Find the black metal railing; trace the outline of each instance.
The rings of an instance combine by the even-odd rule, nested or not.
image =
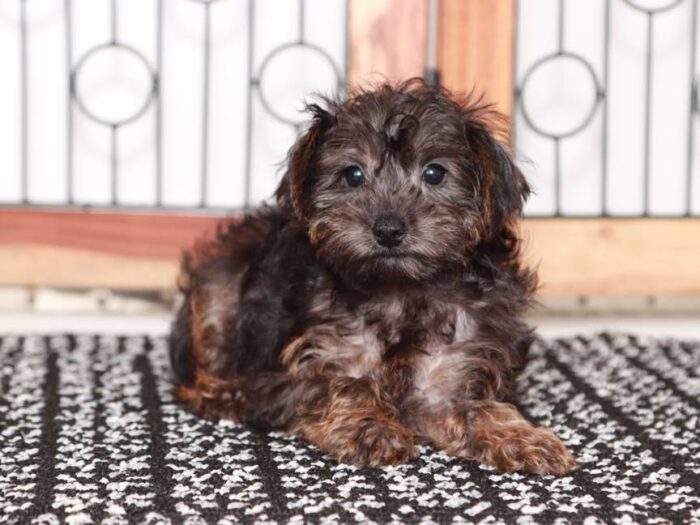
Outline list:
[[[155,153],[155,200],[149,206],[157,208],[169,208],[163,197],[163,116],[162,77],[164,49],[163,40],[163,13],[165,0],[157,0],[155,65],[150,63],[144,52],[120,39],[119,0],[109,0],[109,32],[104,41],[90,48],[78,57],[74,56],[73,0],[63,0],[63,12],[65,28],[65,53],[68,88],[68,99],[66,103],[66,159],[65,174],[67,191],[65,200],[60,206],[72,207],[89,206],[94,203],[80,201],[76,198],[74,173],[75,125],[76,112],[109,130],[110,141],[109,207],[130,207],[120,200],[118,191],[120,174],[119,135],[124,127],[140,119],[152,109],[155,115],[153,133]],[[251,167],[254,109],[255,96],[269,116],[277,121],[298,131],[302,122],[293,121],[276,111],[266,98],[263,90],[266,68],[273,58],[289,49],[300,48],[319,55],[329,64],[335,74],[337,91],[343,93],[346,82],[346,65],[337,63],[327,51],[306,39],[306,0],[296,0],[298,13],[298,35],[296,39],[277,46],[264,57],[256,57],[255,38],[256,0],[235,0],[247,2],[248,29],[247,54],[248,83],[246,111],[244,190],[243,209],[253,205],[251,193]],[[133,113],[119,118],[104,118],[91,109],[80,92],[78,80],[85,65],[94,57],[108,50],[117,50],[130,55],[146,68],[151,86],[143,102]],[[210,175],[210,115],[214,109],[211,105],[211,22],[219,3],[232,0],[181,0],[200,4],[204,13],[201,45],[203,49],[200,148],[200,172],[191,176],[199,178],[199,208],[210,208],[207,198]],[[20,67],[20,170],[20,196],[16,202],[0,203],[12,205],[29,205],[44,204],[31,199],[29,189],[31,160],[29,156],[30,129],[29,108],[29,61],[27,0],[11,0],[19,3]],[[346,0],[336,0],[341,8],[347,10]]]
[[[637,0],[601,0],[604,4],[602,74],[597,73],[593,64],[585,57],[574,51],[567,50],[565,37],[567,31],[566,10],[572,0],[557,0],[557,10],[552,13],[557,29],[556,48],[527,66],[524,72],[518,80],[516,67],[515,105],[516,117],[521,116],[526,128],[551,141],[553,145],[553,211],[546,216],[559,217],[565,216],[562,205],[562,192],[564,181],[562,166],[562,146],[565,141],[580,134],[591,126],[596,116],[602,112],[599,157],[590,161],[600,163],[600,186],[598,210],[583,216],[622,216],[610,209],[608,190],[611,175],[609,167],[610,137],[609,133],[610,115],[610,67],[612,24],[611,10],[615,1],[625,5],[639,16],[645,17],[646,30],[645,34],[643,104],[639,109],[644,115],[643,146],[639,152],[643,159],[643,171],[641,179],[642,195],[641,211],[632,215],[641,217],[658,216],[651,209],[651,157],[654,153],[652,112],[654,108],[653,85],[655,61],[654,44],[656,19],[687,5],[690,11],[688,19],[689,73],[686,85],[686,94],[690,99],[687,121],[676,123],[686,128],[686,173],[674,175],[684,177],[684,201],[673,216],[685,217],[700,215],[700,205],[694,209],[692,200],[700,169],[695,150],[696,119],[699,113],[697,69],[698,0],[670,0],[657,7],[646,7]],[[595,91],[591,106],[583,118],[568,129],[553,132],[540,126],[528,107],[525,98],[530,79],[539,68],[558,60],[567,60],[579,64],[589,76]],[[517,147],[519,130],[516,124],[514,128],[515,142]],[[519,9],[528,4],[526,0],[518,3]],[[519,43],[516,35],[516,56]]]
[[[617,175],[610,170],[610,95],[611,41],[613,30],[612,6],[626,5],[632,16],[644,17],[646,26],[643,59],[645,80],[639,110],[644,115],[643,146],[638,150],[643,168],[638,182],[641,189],[640,211],[631,215],[643,217],[655,215],[651,205],[652,157],[656,148],[652,138],[654,106],[659,103],[653,91],[656,60],[654,52],[657,20],[685,7],[688,11],[689,81],[683,80],[690,101],[687,119],[674,125],[684,128],[686,147],[685,171],[671,176],[684,178],[683,200],[674,216],[686,217],[700,215],[700,202],[693,203],[693,195],[698,192],[700,165],[696,143],[700,112],[698,76],[698,0],[669,0],[658,7],[645,7],[641,0],[594,0],[603,4],[602,36],[602,56],[597,67],[584,55],[567,47],[567,10],[574,0],[558,0],[550,22],[556,26],[556,41],[553,49],[527,64],[516,64],[522,36],[516,29],[515,47],[516,69],[514,92],[514,132],[516,148],[521,145],[521,136],[530,132],[550,142],[553,150],[552,196],[551,211],[534,215],[556,217],[571,215],[562,204],[562,195],[567,183],[563,165],[565,143],[596,126],[601,126],[597,153],[586,160],[599,166],[600,180],[587,181],[599,185],[596,210],[584,216],[620,216],[610,205],[610,181]],[[148,207],[163,208],[173,207],[164,198],[163,155],[163,58],[166,53],[163,36],[163,11],[166,0],[156,0],[155,59],[152,64],[145,52],[120,39],[119,0],[108,0],[110,8],[109,30],[103,41],[75,56],[73,12],[73,0],[62,0],[65,31],[65,50],[67,94],[65,105],[67,127],[65,140],[66,154],[65,176],[66,196],[59,206],[76,207],[95,204],[80,201],[75,192],[75,119],[79,115],[109,130],[109,207],[127,207],[118,194],[121,169],[118,138],[125,126],[153,113],[154,174],[152,190],[155,197]],[[243,186],[242,209],[256,204],[252,194],[252,167],[255,113],[255,107],[262,107],[267,116],[298,132],[302,123],[277,111],[265,94],[266,73],[272,60],[289,50],[300,48],[316,55],[329,64],[335,76],[335,88],[342,94],[345,88],[347,73],[347,24],[345,29],[345,64],[339,64],[327,50],[307,39],[307,6],[305,0],[295,0],[298,12],[296,37],[277,45],[263,56],[257,56],[255,36],[256,0],[177,0],[199,4],[203,12],[201,90],[201,128],[199,132],[199,170],[190,176],[197,178],[199,195],[195,208],[212,208],[207,196],[210,189],[210,116],[214,110],[210,94],[212,78],[212,20],[220,4],[232,1],[244,2],[247,7],[247,84],[245,120]],[[116,118],[106,118],[92,110],[81,92],[79,80],[84,67],[94,57],[109,50],[118,50],[129,55],[145,69],[150,86],[142,102],[131,114]],[[553,131],[539,124],[537,113],[526,102],[532,78],[542,68],[555,61],[566,61],[577,64],[590,79],[594,91],[591,105],[581,118],[567,129]],[[34,0],[5,0],[19,5],[20,163],[19,173],[1,176],[19,176],[19,199],[5,204],[38,205],[30,196],[30,131],[29,64],[34,58],[29,54],[27,4]],[[521,0],[517,4],[520,11],[536,0]],[[438,16],[432,16],[430,22],[435,36]],[[347,23],[347,0],[335,0],[345,10]],[[429,71],[434,80],[439,78],[439,71]]]

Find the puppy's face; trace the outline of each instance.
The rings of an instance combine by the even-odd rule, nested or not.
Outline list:
[[[469,256],[478,245],[499,234],[521,210],[528,186],[504,150],[488,132],[489,111],[458,103],[445,92],[415,81],[395,87],[387,86],[350,97],[345,103],[329,103],[327,111],[313,106],[314,117],[311,127],[291,151],[289,169],[278,191],[278,198],[308,230],[310,240],[319,255],[345,277],[362,281],[413,281],[431,278],[437,273],[468,264]]]

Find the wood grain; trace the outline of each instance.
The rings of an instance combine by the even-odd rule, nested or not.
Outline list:
[[[441,0],[439,12],[438,59],[443,84],[450,89],[463,92],[483,93],[486,101],[494,104],[498,110],[508,116],[512,114],[514,85],[513,78],[515,22],[515,0]]]
[[[683,295],[700,294],[700,219],[586,219],[526,220],[523,226],[523,235],[526,240],[528,260],[534,265],[539,265],[543,294],[551,296],[602,295]]]
[[[348,75],[351,86],[363,86],[385,80],[397,81],[417,76],[423,76],[426,62],[427,16],[427,0],[349,0],[349,30]]]
[[[197,239],[211,236],[219,217],[168,214],[64,211],[30,211],[17,209],[0,211],[0,284],[88,288],[101,287],[117,289],[172,290],[175,286],[180,255],[183,249],[191,247]]]
[[[27,243],[17,244],[0,244],[0,284],[12,285],[61,287],[68,288],[103,288],[121,290],[158,290],[169,291],[175,289],[179,264],[178,257],[160,258],[129,256],[84,249]]]
[[[199,237],[213,232],[219,217],[153,213],[58,211],[30,211],[18,209],[0,211],[0,244],[28,244],[58,246],[143,258],[162,258],[169,259],[178,257],[182,249],[189,246]]]
[[[174,290],[180,253],[197,239],[211,235],[218,217],[157,214],[132,214],[100,212],[42,212],[17,210],[0,212],[0,284],[88,288],[101,287],[119,289]],[[523,228],[528,262],[539,265],[543,296],[611,295],[681,295],[700,294],[700,219],[546,219],[524,221]]]

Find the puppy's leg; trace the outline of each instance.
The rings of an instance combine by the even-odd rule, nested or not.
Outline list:
[[[361,466],[389,465],[402,463],[416,456],[413,433],[398,420],[396,408],[383,396],[375,380],[368,378],[314,376],[305,378],[298,386],[306,397],[301,405],[301,414],[295,421],[293,431],[341,461]]]
[[[226,380],[205,372],[197,371],[192,384],[179,386],[176,390],[176,396],[191,409],[205,416],[218,418],[223,417],[232,419],[240,422],[244,406],[243,389],[241,380],[237,378]]]
[[[576,462],[555,434],[543,427],[537,427],[527,421],[513,405],[500,401],[507,395],[512,374],[508,355],[495,346],[455,344],[437,355],[427,356],[417,363],[418,367],[416,388],[407,399],[404,412],[408,423],[418,435],[450,454],[479,461],[494,466],[502,471],[522,471],[539,474],[565,474],[576,468]]]
[[[316,326],[287,346],[282,355],[282,360],[293,380],[298,415],[291,426],[291,430],[340,460],[358,465],[381,465],[402,463],[415,456],[414,434],[399,421],[397,408],[372,374],[379,368],[382,354],[342,335],[348,331],[335,324]]]
[[[250,214],[238,222],[220,222],[214,239],[201,242],[183,258],[179,286],[184,295],[184,301],[173,326],[170,338],[170,357],[177,384],[176,396],[194,409],[206,415],[239,419],[243,402],[243,381],[235,365],[238,350],[233,343],[235,332],[235,323],[240,301],[240,286],[243,276],[257,256],[270,230],[279,218],[269,213]]]
[[[536,427],[526,420],[512,404],[495,401],[474,401],[454,408],[440,417],[425,417],[421,423],[421,433],[436,445],[450,454],[474,460],[494,466],[501,471],[523,471],[536,474],[550,474],[563,475],[577,468],[576,460],[553,432],[543,427]]]
[[[225,334],[229,332],[237,309],[237,283],[235,279],[224,280],[219,278],[188,293],[171,336],[171,359],[180,384],[176,391],[177,397],[192,409],[204,415],[212,417],[227,417],[239,420],[243,402],[241,378],[229,378],[226,373],[230,358],[225,349]],[[174,366],[179,360],[179,367]]]

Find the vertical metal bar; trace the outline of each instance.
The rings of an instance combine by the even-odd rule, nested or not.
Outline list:
[[[697,23],[698,7],[697,0],[692,0],[691,19],[690,25],[691,35],[690,72],[690,94],[688,120],[687,166],[686,185],[686,216],[692,215],[693,180],[693,164],[694,134],[694,116],[697,104],[697,87],[695,83],[695,74],[697,51]]]
[[[558,28],[558,54],[562,54],[564,51],[564,45],[565,41],[564,37],[565,31],[565,17],[566,13],[565,6],[565,0],[559,0],[559,10],[558,17],[559,15]]]
[[[644,169],[643,190],[644,204],[643,215],[648,217],[650,210],[650,189],[651,135],[652,99],[653,61],[653,48],[654,44],[653,37],[653,12],[647,12],[647,38],[646,61],[646,82],[645,105],[645,127],[644,150]]]
[[[254,25],[255,21],[254,0],[248,0],[248,87],[246,112],[246,148],[245,171],[244,200],[244,208],[249,209],[251,202],[251,178],[252,156],[252,105],[253,101],[252,92],[255,86],[255,79],[253,78],[254,40]]]
[[[73,103],[74,89],[72,49],[72,17],[71,0],[64,0],[65,36],[66,58],[66,70],[68,82],[68,91],[66,103],[66,121],[67,125],[66,144],[66,177],[67,199],[67,204],[74,204],[75,200],[73,164],[74,146],[74,116],[73,112],[74,108]]]
[[[559,217],[563,214],[561,210],[562,192],[561,151],[561,138],[557,137],[554,140],[555,170],[554,186],[555,196],[555,216]],[[566,9],[565,0],[559,0],[558,25],[558,54],[561,55],[564,53],[565,39],[565,27]]]
[[[554,182],[555,204],[555,211],[554,215],[558,217],[562,216],[561,207],[561,139],[557,137],[553,139],[554,141],[554,167],[555,171]]]
[[[200,206],[205,207],[207,202],[209,167],[208,163],[209,159],[209,113],[211,50],[211,5],[208,3],[204,3],[204,63],[203,76],[202,125],[201,152],[201,199]]]
[[[611,22],[611,0],[606,0],[606,8],[604,27],[605,36],[604,45],[603,90],[602,99],[603,109],[603,122],[601,152],[601,216],[608,216],[608,200],[607,196],[608,182],[608,156],[609,126],[609,102],[608,98],[609,94],[610,58]]]
[[[349,28],[350,24],[350,4],[351,0],[345,0],[345,13],[344,36],[344,80],[343,78],[344,84],[341,94],[344,99],[347,94],[349,86],[349,46],[350,32]]]
[[[305,0],[299,0],[299,10],[298,27],[299,43],[302,44],[305,42]]]
[[[112,205],[118,205],[118,146],[118,125],[111,125],[111,199]],[[118,40],[118,17],[117,0],[111,0],[111,41],[112,45],[116,45]]]
[[[118,139],[117,141],[118,126],[113,124],[110,128],[111,138],[111,162],[110,177],[111,199],[112,206],[118,204],[118,180],[117,182],[118,174]]]
[[[20,94],[21,98],[20,105],[20,130],[21,135],[20,142],[21,175],[20,185],[21,187],[21,199],[22,203],[28,203],[29,168],[28,159],[28,136],[29,132],[28,111],[29,99],[28,88],[28,69],[27,18],[26,0],[20,0]]]
[[[162,206],[163,200],[162,167],[162,108],[163,102],[162,81],[163,59],[163,0],[158,0],[157,9],[156,64],[156,83],[154,87],[156,99],[155,102],[155,150],[156,178],[155,183],[156,207]]]
[[[438,26],[439,22],[438,11],[438,0],[428,0],[428,14],[426,22],[427,26],[426,53],[426,65],[424,75],[425,80],[433,85],[437,85],[440,83],[438,63]]]
[[[520,91],[518,75],[518,57],[519,19],[519,2],[516,0],[514,3],[514,8],[515,12],[514,17],[513,48],[512,54],[513,58],[513,110],[511,120],[511,142],[514,153],[515,152],[517,134],[516,117],[519,108],[520,98]]]
[[[111,44],[114,45],[117,43],[118,13],[117,12],[117,0],[111,0],[110,27],[110,34]]]

